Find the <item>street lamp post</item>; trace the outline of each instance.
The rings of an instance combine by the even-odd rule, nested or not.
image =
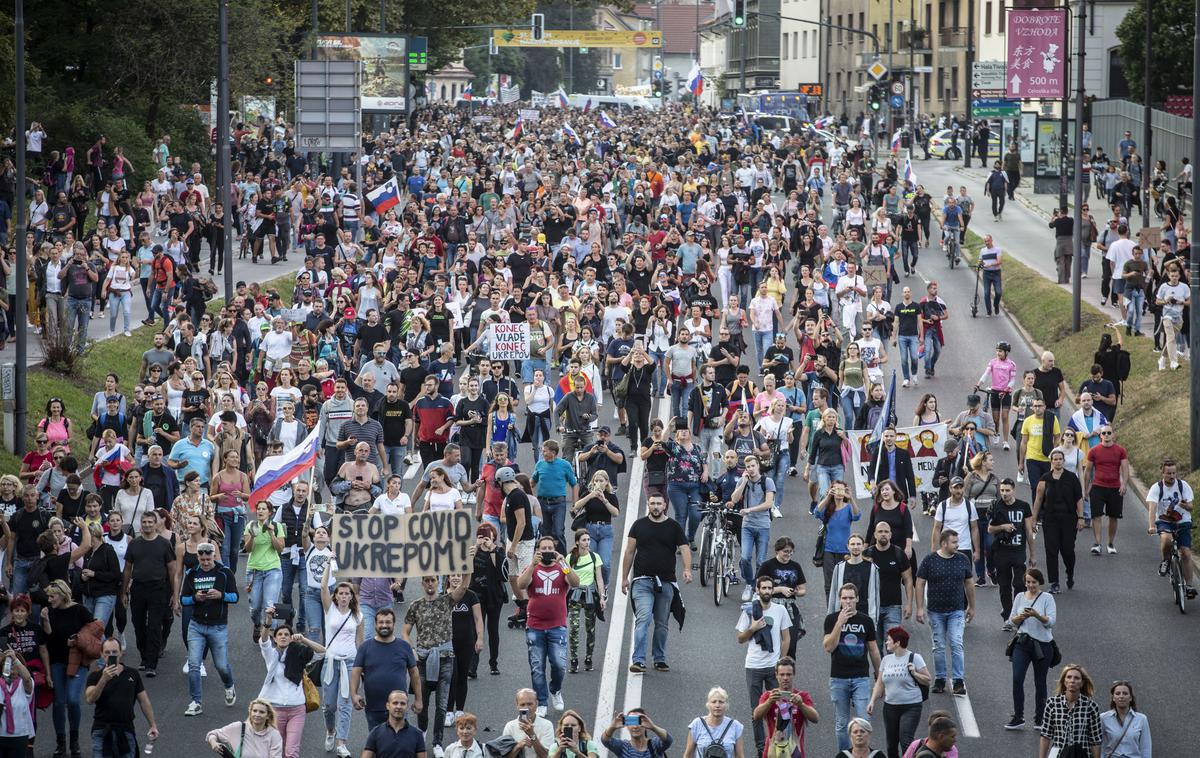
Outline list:
[[[16,206],[14,210],[14,243],[16,247],[16,286],[13,321],[16,333],[16,342],[14,375],[13,450],[18,459],[25,455],[27,400],[28,331],[26,321],[28,280],[27,276],[26,213],[26,193],[27,189],[25,160],[26,150],[25,123],[24,0],[15,0],[14,24],[15,34],[15,79],[16,99],[15,116],[16,164],[17,180],[14,195]]]
[[[1200,286],[1200,236],[1196,235],[1200,228],[1200,213],[1197,209],[1199,204],[1193,202],[1193,221],[1190,242],[1189,277],[1190,283],[1189,356],[1200,355]],[[1192,470],[1200,468],[1200,370],[1195,366],[1190,366],[1190,433]],[[1196,0],[1194,5],[1193,72],[1193,81],[1200,81],[1200,0]],[[1200,165],[1200,117],[1200,112],[1193,103],[1191,165]]]
[[[225,216],[223,231],[223,280],[226,303],[231,303],[234,295],[233,255],[233,214],[231,190],[230,133],[229,114],[230,108],[228,5],[230,0],[217,0],[219,33],[217,107],[216,121],[217,129],[217,176],[219,197]]]
[[[1086,28],[1087,8],[1085,0],[1079,0],[1078,27],[1078,49],[1075,73],[1076,79],[1076,92],[1074,142],[1074,217],[1072,243],[1073,248],[1072,265],[1072,328],[1076,333],[1081,330],[1083,219],[1084,192],[1090,189],[1084,186],[1082,167],[1082,134],[1085,81]],[[1064,126],[1066,122],[1066,113],[1064,109]]]

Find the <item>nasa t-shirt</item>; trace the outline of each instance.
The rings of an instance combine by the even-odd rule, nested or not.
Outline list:
[[[869,676],[868,643],[876,639],[874,624],[868,615],[859,611],[841,627],[838,643],[831,655],[831,678],[839,678],[843,679]],[[839,618],[839,613],[827,614],[824,625],[824,633],[829,634],[834,628]]]

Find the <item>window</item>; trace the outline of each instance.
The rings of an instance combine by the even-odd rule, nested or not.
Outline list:
[[[788,33],[784,32],[783,35],[783,41],[781,47],[781,59],[786,61],[789,57]]]
[[[932,29],[932,3],[926,3],[925,8],[925,17],[924,26],[926,31],[927,37]]]
[[[845,31],[841,28],[843,25],[843,18],[840,14],[836,18],[837,31],[837,42],[841,43],[843,40],[843,31]]]
[[[922,90],[924,98],[927,102],[930,98],[931,86],[930,88],[931,77],[931,73],[926,73],[922,75],[923,77],[923,81]]]
[[[951,69],[950,79],[951,99],[957,99],[959,95],[959,67],[954,65]]]
[[[1006,3],[1002,1],[997,4],[997,32],[1001,34],[1006,34],[1006,23],[1005,19],[1006,7]]]
[[[989,1],[985,3],[984,22],[984,31],[985,35],[992,35],[992,9],[993,3]]]
[[[801,42],[800,53],[800,57],[808,58],[809,36],[808,38],[809,32],[805,30],[802,34],[793,32],[793,45],[795,45],[799,36]]]
[[[612,69],[617,70],[622,69],[622,53],[614,51],[612,54]]]

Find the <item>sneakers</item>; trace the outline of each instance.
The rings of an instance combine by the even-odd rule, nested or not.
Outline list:
[[[445,752],[443,746],[439,745],[435,745],[433,749],[433,755],[437,758],[444,758]],[[346,751],[348,756],[349,753],[348,748]]]
[[[669,665],[664,661],[654,662],[654,669],[659,672],[665,673],[670,671]]]
[[[1024,717],[1014,714],[1004,726],[1005,730],[1020,730],[1025,724]]]
[[[999,434],[993,434],[991,440],[993,445],[997,445],[1001,442],[1001,438]]]
[[[1062,591],[1058,582],[1053,582],[1050,586],[1049,592],[1053,595],[1059,594]]]
[[[1102,554],[1102,548],[1100,544],[1096,542],[1090,549],[1091,554],[1098,556]]]
[[[910,382],[908,379],[904,379],[902,383],[902,388],[906,388],[910,387]]]
[[[741,597],[741,602],[751,602],[753,593],[753,588],[748,584],[744,588]]]
[[[940,678],[936,678],[931,688],[931,693],[936,694],[941,694],[945,692],[946,682],[945,684],[945,679]]]
[[[1007,441],[1004,441],[1002,446],[1004,451],[1010,451],[1011,447],[1010,443],[1006,440]]]
[[[148,678],[156,678],[157,674],[156,669],[147,667],[143,675]]]
[[[565,703],[561,691],[559,692],[550,692],[549,695],[551,707],[560,712],[565,710]]]
[[[234,686],[227,687],[224,692],[225,696],[225,704],[228,708],[236,704],[237,696],[236,689]]]
[[[631,663],[628,669],[630,673],[643,673],[646,671],[646,667],[644,663],[634,661],[636,662]]]
[[[789,477],[794,477],[798,476],[798,472],[797,467],[793,466],[789,468],[787,473]]]
[[[543,718],[547,715],[547,707],[543,705],[539,705],[536,709],[536,716]]]
[[[185,661],[182,668],[182,673],[186,675],[190,673],[190,664]],[[200,669],[200,673],[201,677],[207,677],[207,673],[205,663],[202,661]]]
[[[336,755],[340,758],[350,758],[351,752],[345,744],[339,744],[336,748]],[[441,746],[435,746],[434,751],[435,755],[439,756],[443,755]]]
[[[334,749],[336,741],[335,735],[330,733],[325,734],[324,747],[325,752],[332,752]]]
[[[1107,555],[1115,555],[1118,551],[1112,543],[1107,544]]]
[[[1160,562],[1158,569],[1158,575],[1164,578],[1167,574],[1169,566],[1169,563],[1166,559]]]
[[[958,695],[966,695],[966,689],[964,680],[960,679],[954,679],[953,682],[953,694]]]
[[[455,711],[449,711],[445,714],[444,721],[444,727],[450,727],[454,725],[455,715]]]
[[[183,714],[188,717],[197,716],[203,714],[203,708],[201,703],[195,701],[191,701]]]

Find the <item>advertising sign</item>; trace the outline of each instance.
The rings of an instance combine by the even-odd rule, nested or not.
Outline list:
[[[1036,156],[1036,134],[1038,113],[1030,111],[1021,111],[1020,118],[1019,146],[1021,157],[1022,164],[1033,164]]]
[[[526,360],[530,358],[530,336],[529,325],[526,321],[518,323],[499,323],[493,325],[489,349],[489,359],[494,360]]]
[[[662,33],[658,31],[545,30],[541,40],[534,40],[531,29],[527,26],[522,28],[493,30],[493,40],[497,47],[579,48],[584,47],[611,48],[654,48],[662,46]]]
[[[933,483],[934,472],[945,441],[949,436],[946,422],[927,426],[897,428],[896,446],[910,451],[918,491],[933,492],[938,489]],[[856,498],[868,498],[872,496],[871,452],[868,448],[872,430],[847,431],[850,443],[855,494]]]
[[[1066,83],[1065,78],[1067,18],[1065,9],[1043,10],[1014,10],[1007,15],[1007,67],[1005,78],[1008,98],[1057,99],[1064,95]]]
[[[1036,139],[1036,145],[1035,176],[1052,178],[1061,176],[1061,147],[1062,125],[1060,119],[1039,119],[1037,124]]]
[[[321,58],[325,60],[348,60],[359,61],[364,63],[361,90],[361,108],[365,111],[384,111],[393,112],[405,110],[405,95],[407,91],[405,68],[407,57],[406,37],[401,36],[361,35],[319,35],[318,48]]]

